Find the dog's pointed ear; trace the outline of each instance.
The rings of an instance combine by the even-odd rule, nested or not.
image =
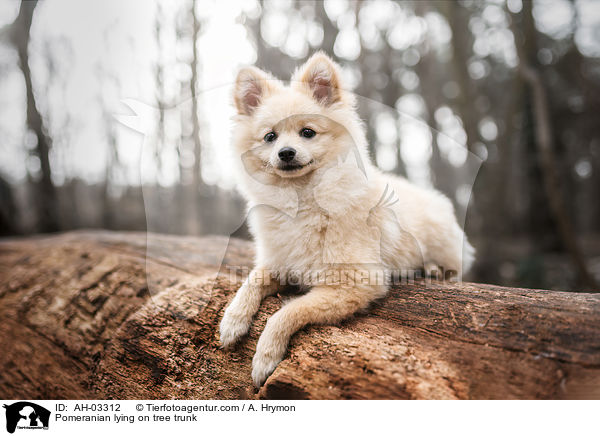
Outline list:
[[[255,67],[247,67],[239,71],[236,79],[234,91],[234,100],[238,113],[242,115],[251,115],[260,104],[264,97],[280,86],[277,81],[269,74]]]
[[[317,52],[302,65],[294,74],[292,78],[292,86],[309,93],[316,100],[321,104],[328,106],[343,100],[342,80],[339,66],[329,57],[322,52]]]

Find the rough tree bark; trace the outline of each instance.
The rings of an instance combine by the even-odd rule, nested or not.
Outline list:
[[[148,235],[149,252],[145,233],[73,232],[55,236],[0,240],[0,398],[210,399],[259,398],[361,399],[512,398],[600,398],[600,294],[591,294],[504,288],[490,285],[416,282],[393,287],[388,297],[376,304],[371,310],[337,326],[309,327],[293,337],[287,356],[259,392],[251,386],[251,358],[265,322],[287,296],[269,297],[264,303],[248,337],[231,351],[219,349],[217,327],[224,309],[240,283],[225,274],[217,275],[226,239],[219,237],[200,238]],[[251,243],[231,238],[223,263],[242,267],[252,260]]]

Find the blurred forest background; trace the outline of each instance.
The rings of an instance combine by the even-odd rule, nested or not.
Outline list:
[[[253,63],[285,80],[314,50],[324,50],[343,66],[346,79],[359,98],[359,111],[367,126],[373,160],[383,169],[404,175],[416,183],[436,187],[452,198],[478,254],[471,280],[515,286],[572,290],[597,289],[600,278],[600,4],[597,0],[327,1],[105,1],[101,2],[0,0],[0,235],[9,236],[87,228],[151,231],[182,234],[230,234],[244,221],[244,203],[235,191],[228,147],[231,109],[229,93],[237,68]]]

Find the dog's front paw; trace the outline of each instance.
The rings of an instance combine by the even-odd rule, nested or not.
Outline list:
[[[249,331],[251,320],[238,313],[231,307],[226,310],[220,325],[219,331],[220,333],[220,342],[223,348],[230,347]]]
[[[278,340],[269,338],[269,331],[264,331],[257,345],[257,350],[253,358],[252,365],[252,377],[256,387],[260,387],[273,372],[284,356],[286,351],[286,343]]]
[[[282,359],[257,352],[254,357],[252,363],[252,378],[254,383],[257,388],[260,388],[268,377],[271,375],[279,363]]]

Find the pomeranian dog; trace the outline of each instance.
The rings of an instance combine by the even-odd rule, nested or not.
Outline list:
[[[289,87],[260,69],[249,67],[239,71],[234,88],[234,99],[237,110],[233,141],[239,188],[247,200],[249,209],[248,223],[256,245],[255,266],[227,308],[220,324],[220,342],[228,348],[247,333],[263,298],[273,294],[293,278],[309,291],[289,301],[269,319],[259,340],[252,364],[252,379],[259,388],[283,358],[292,335],[305,325],[337,323],[368,307],[370,303],[386,294],[393,271],[425,270],[431,273],[460,276],[469,269],[475,253],[457,222],[451,202],[442,193],[412,185],[403,178],[383,173],[369,161],[365,131],[355,109],[354,95],[344,89],[340,69],[327,55],[318,52],[294,73]]]

